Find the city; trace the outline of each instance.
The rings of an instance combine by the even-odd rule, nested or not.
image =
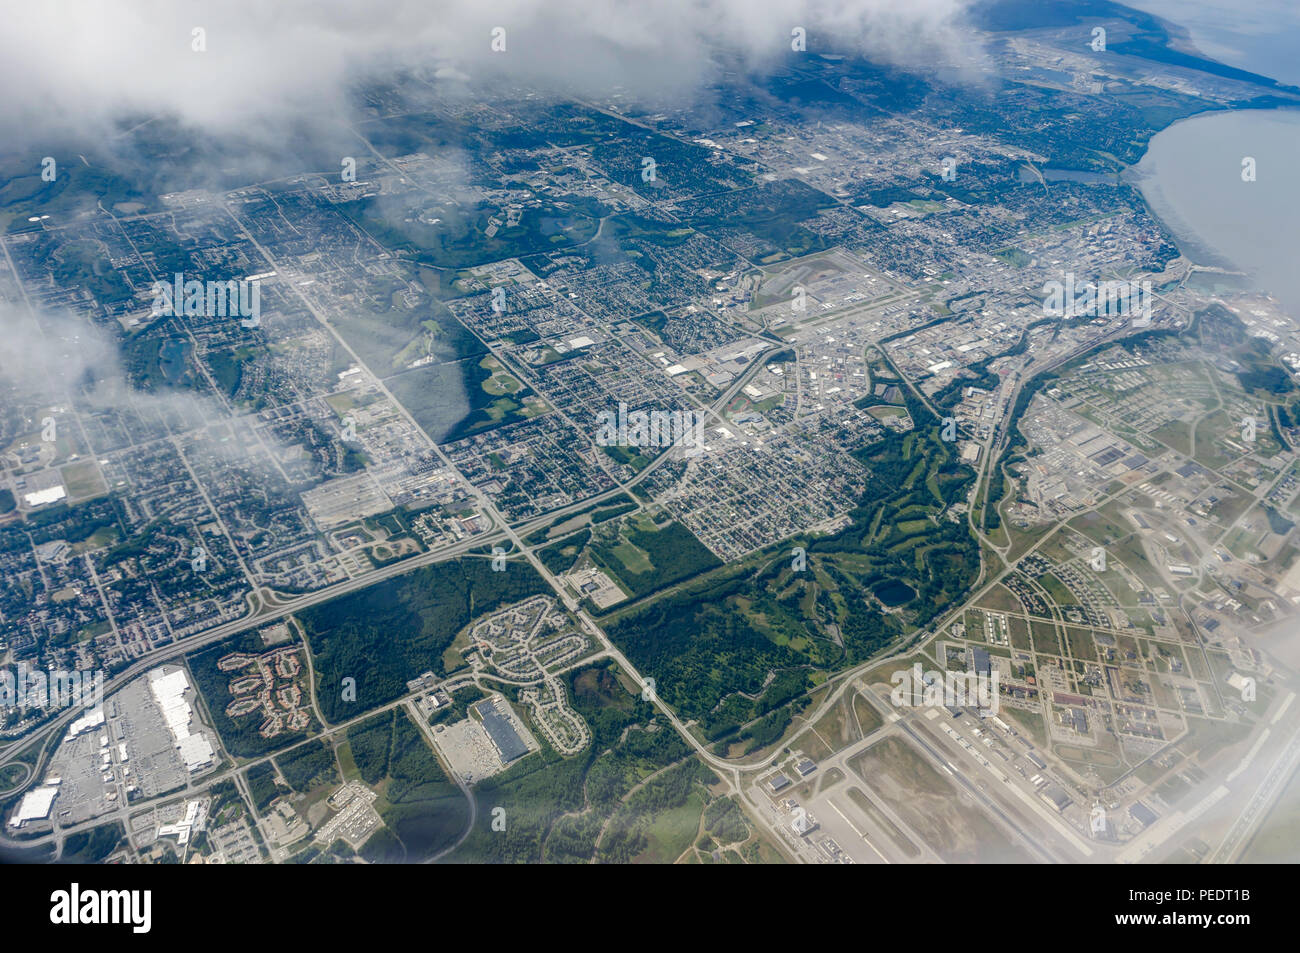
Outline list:
[[[177,128],[121,123],[122,142],[157,161],[146,173],[113,149],[59,139],[49,167],[17,154],[0,166],[0,312],[6,325],[0,427],[0,845],[12,861],[136,864],[406,863],[1217,864],[1293,861],[1300,813],[1300,639],[1300,325],[1287,298],[1179,238],[1136,172],[1153,136],[1200,113],[1295,110],[1300,89],[1179,50],[1157,16],[1060,4],[1065,13],[1008,26],[990,3],[972,12],[983,56],[961,80],[878,62],[801,26],[763,74],[723,68],[708,103],[644,99],[620,87],[550,94],[500,76],[477,96],[449,68],[370,80],[330,136],[256,176],[214,155],[209,175],[191,175]],[[54,684],[66,673],[99,673],[96,703],[62,704]]]

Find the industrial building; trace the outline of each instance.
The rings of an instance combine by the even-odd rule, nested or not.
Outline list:
[[[177,669],[169,673],[162,668],[151,670],[148,677],[150,689],[188,771],[192,773],[212,763],[214,752],[211,744],[203,734],[191,734],[190,727],[193,711],[184,694],[191,689],[184,670]]]
[[[518,734],[511,719],[503,714],[498,707],[498,701],[486,700],[477,704],[474,709],[481,718],[483,726],[500,755],[503,764],[508,764],[528,753],[528,747]]]

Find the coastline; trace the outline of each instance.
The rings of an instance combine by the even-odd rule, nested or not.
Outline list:
[[[1200,222],[1188,217],[1193,208],[1185,194],[1189,184],[1178,177],[1190,174],[1185,166],[1172,175],[1168,165],[1162,172],[1159,161],[1169,162],[1170,154],[1159,154],[1168,148],[1170,138],[1181,139],[1191,124],[1279,120],[1296,125],[1296,138],[1300,141],[1300,106],[1273,106],[1212,110],[1179,119],[1150,137],[1140,160],[1121,171],[1120,181],[1137,189],[1149,214],[1160,224],[1185,259],[1194,266],[1223,269],[1242,274],[1250,288],[1293,305],[1297,300],[1296,289],[1273,287],[1278,277],[1278,267],[1264,255],[1255,255],[1241,236],[1250,230],[1235,230],[1238,224],[1228,218],[1216,222],[1218,234],[1206,224],[1205,209],[1216,205],[1207,197],[1216,196],[1218,204],[1225,205],[1224,192],[1243,183],[1237,164],[1231,177],[1226,174],[1217,182],[1210,176],[1205,176],[1196,194],[1206,199],[1195,206]],[[1197,133],[1203,142],[1189,145],[1180,141],[1175,156],[1190,156],[1186,162],[1204,162],[1209,154],[1226,150],[1224,137]],[[1291,203],[1268,203],[1269,211],[1290,222],[1284,211]],[[1240,137],[1231,137],[1225,141],[1236,144],[1244,155],[1251,146]],[[1300,200],[1300,195],[1293,191],[1286,198]],[[1281,162],[1269,163],[1269,168],[1285,167]],[[1268,188],[1251,182],[1251,188]],[[1286,174],[1280,182],[1290,181]],[[1247,193],[1255,201],[1260,197]]]

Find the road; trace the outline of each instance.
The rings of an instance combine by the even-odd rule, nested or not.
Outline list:
[[[297,284],[288,283],[304,305],[406,419],[440,461],[469,488],[480,511],[489,519],[491,528],[481,535],[357,576],[313,593],[284,600],[263,591],[261,603],[250,615],[142,655],[108,681],[105,690],[109,694],[151,668],[242,632],[379,582],[504,540],[512,544],[511,558],[523,558],[546,581],[589,636],[639,685],[648,683],[561,582],[552,574],[523,540],[532,532],[561,520],[565,516],[627,492],[675,456],[671,451],[660,455],[633,478],[609,490],[530,520],[511,525],[483,491],[469,483],[437,444],[318,311]],[[756,807],[741,781],[741,774],[766,768],[770,760],[730,761],[711,752],[656,693],[648,692],[646,696],[699,757],[720,774],[729,793],[737,793]],[[804,720],[805,731],[847,691],[862,672],[911,655],[928,645],[945,626],[941,622],[893,655],[875,659],[833,676],[828,684],[841,681]],[[1244,816],[1220,849],[1231,853],[1251,829],[1247,822],[1257,818],[1287,777],[1281,761],[1293,766],[1300,754],[1299,735],[1254,797],[1249,817]],[[1010,409],[1030,380],[1128,333],[1127,324],[1040,366],[1033,375],[1017,382],[1006,403]],[[0,752],[0,767],[13,760],[21,750],[48,739],[77,713],[68,712]],[[718,400],[706,409],[719,420],[721,413],[771,353],[786,345],[774,345],[755,359]],[[1010,437],[1009,420],[1004,417],[990,437],[980,476],[984,483]],[[1014,830],[1015,823],[963,775],[952,773],[959,783],[989,811]],[[437,856],[442,857],[460,845],[471,832],[479,814],[472,791],[457,778],[457,783],[470,802],[470,818],[458,841]],[[950,620],[999,582],[1009,568],[986,581],[981,571],[981,587],[945,616]],[[947,763],[942,755],[904,721],[898,727],[937,764]],[[274,271],[281,272],[278,263],[228,208],[230,215]],[[1021,838],[1024,847],[1042,860],[1055,859],[1029,838]],[[51,752],[43,750],[32,777],[38,777]],[[77,828],[98,825],[111,818],[100,817]],[[121,815],[140,809],[134,805],[117,809]],[[47,835],[61,841],[69,830]],[[27,845],[32,841],[12,842],[0,835],[0,842]],[[412,707],[408,698],[375,711],[401,704]],[[429,734],[426,724],[413,714],[415,722]],[[232,769],[220,777],[239,773]]]

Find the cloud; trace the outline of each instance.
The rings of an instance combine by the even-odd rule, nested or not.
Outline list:
[[[204,452],[233,465],[252,468],[272,480],[276,473],[268,456],[250,453],[240,442],[223,439],[228,435],[219,427],[232,418],[212,395],[192,391],[162,388],[143,392],[130,384],[118,344],[110,331],[64,311],[42,311],[33,317],[25,307],[0,302],[0,395],[5,409],[0,418],[0,435],[6,441],[39,428],[39,416],[53,408],[72,409],[78,414],[135,414],[154,427],[164,421],[189,423],[185,428],[190,438],[202,444]],[[277,458],[285,458],[291,450],[264,433],[260,443]],[[212,431],[193,426],[201,422],[219,425]]]
[[[859,51],[876,60],[910,66],[969,62],[973,32],[963,24],[967,0],[410,0],[389,0],[380,8],[362,0],[131,0],[48,0],[7,4],[0,39],[0,84],[12,94],[0,98],[0,128],[10,168],[37,168],[40,156],[55,152],[74,169],[83,149],[144,190],[221,187],[283,177],[287,170],[337,170],[337,155],[365,154],[344,123],[359,120],[363,89],[391,89],[420,105],[441,91],[485,100],[505,90],[602,97],[618,86],[628,101],[692,104],[716,95],[711,85],[723,75],[759,74],[791,56],[791,30],[806,29],[808,51]],[[43,314],[44,334],[0,334],[0,384],[19,394],[76,395],[106,408],[130,394],[113,339],[82,322]],[[0,313],[0,329],[26,325],[20,315]],[[492,49],[496,28],[504,29],[504,52]],[[83,211],[91,211],[96,194],[85,193]],[[88,373],[98,382],[90,392],[83,389]]]
[[[298,120],[305,116],[346,116],[355,83],[412,69],[446,84],[469,82],[480,88],[500,83],[597,95],[619,85],[632,97],[651,100],[694,95],[714,76],[720,60],[756,70],[788,53],[792,27],[807,29],[809,50],[846,46],[885,61],[913,65],[965,56],[971,34],[961,23],[967,0],[561,0],[390,0],[381,6],[355,0],[222,0],[218,2],[51,0],[39,3],[9,3],[0,40],[0,80],[8,90],[24,90],[0,102],[0,122],[12,130],[49,130],[62,120],[73,133],[127,117],[175,116],[187,126],[212,134],[247,134],[250,126]],[[493,29],[504,28],[505,52],[492,51]]]
[[[88,376],[93,377],[107,368],[110,377],[122,375],[117,349],[105,332],[65,314],[48,315],[44,322],[36,322],[22,306],[0,303],[0,388],[18,394],[29,406],[44,403],[52,404],[68,400]]]

